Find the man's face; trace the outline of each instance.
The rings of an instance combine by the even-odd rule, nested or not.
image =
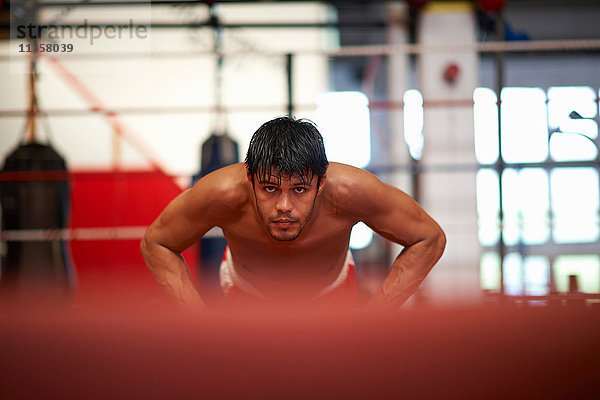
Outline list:
[[[273,238],[280,241],[291,241],[296,239],[312,215],[317,197],[324,185],[325,175],[317,186],[318,177],[314,176],[308,181],[295,174],[291,177],[284,175],[280,179],[276,176],[272,175],[263,180],[256,178],[253,187],[258,213]],[[251,184],[253,179],[249,176]]]

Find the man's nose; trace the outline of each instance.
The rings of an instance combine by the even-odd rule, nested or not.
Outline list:
[[[290,196],[286,193],[282,193],[279,197],[276,206],[277,211],[281,213],[288,213],[292,211],[293,209],[293,205],[291,201]]]

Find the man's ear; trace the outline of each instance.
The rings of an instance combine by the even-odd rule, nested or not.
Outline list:
[[[327,177],[327,173],[326,172],[322,178],[321,178],[319,183],[318,192],[317,194],[320,194],[324,187],[325,182]]]
[[[251,185],[252,184],[253,186],[253,179],[248,170],[246,170],[246,172],[247,178]]]

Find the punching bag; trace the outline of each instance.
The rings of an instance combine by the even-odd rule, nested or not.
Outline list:
[[[219,268],[227,242],[224,238],[202,238],[199,248],[199,263],[198,267],[199,275],[199,290],[203,298],[210,305],[217,305],[222,299],[222,294],[219,281]],[[221,135],[213,134],[202,144],[201,155],[201,169],[200,174],[194,177],[194,181],[220,168],[239,162],[238,151],[238,144],[227,135]]]
[[[0,182],[0,200],[3,230],[33,230],[62,229],[66,227],[70,206],[70,187],[66,162],[51,146],[34,142],[19,145],[6,159],[2,171],[15,178],[9,178]],[[68,244],[65,240],[35,240],[31,241],[7,241],[0,278],[0,294],[26,300],[56,300],[67,303],[74,288],[74,275],[70,263]],[[17,176],[24,172],[21,177]]]

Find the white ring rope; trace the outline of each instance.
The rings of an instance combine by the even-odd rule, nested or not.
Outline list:
[[[419,54],[441,52],[459,52],[463,51],[488,52],[518,52],[541,51],[567,51],[600,49],[600,39],[585,39],[581,40],[561,40],[539,41],[512,41],[490,42],[480,42],[456,44],[433,44],[379,45],[351,46],[343,47],[336,51],[325,53],[334,56],[386,55],[403,54]]]

